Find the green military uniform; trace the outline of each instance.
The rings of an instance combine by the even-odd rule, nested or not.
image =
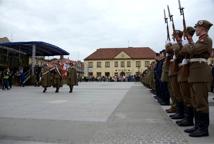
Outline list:
[[[193,45],[192,36],[193,36],[195,31],[193,27],[187,27],[186,32],[185,32],[188,37],[188,44],[185,44],[181,50],[179,54],[180,62],[179,64],[178,79],[179,84],[181,93],[183,99],[184,105],[184,118],[180,121],[175,122],[180,126],[192,126],[193,124],[193,108],[191,100],[190,89],[189,83],[188,82],[189,70],[189,66],[188,61],[190,57],[190,56],[187,52],[187,50],[192,48],[194,44]]]
[[[181,49],[179,44],[177,44],[177,43],[172,45],[172,48],[174,52],[174,57],[177,57],[175,58],[170,60],[169,73],[169,77],[171,85],[172,91],[173,94],[176,102],[175,101],[176,105],[176,114],[172,115],[169,116],[173,119],[178,119],[183,118],[183,101],[181,96],[179,84],[177,80],[178,64],[176,61],[178,56],[178,54],[180,50]]]
[[[169,44],[166,44],[166,47],[165,45],[167,56],[166,55],[167,60],[166,58],[167,62],[166,60],[168,67],[167,65],[168,69],[168,87],[170,95],[171,101],[172,101],[171,106],[170,108],[165,111],[168,113],[172,113],[176,112],[176,101],[175,96],[172,89],[172,80],[175,75],[174,75],[172,71],[173,69],[173,64],[174,66],[172,59],[172,57],[174,53],[173,48],[171,43],[167,43]]]
[[[75,68],[71,67],[68,68],[67,79],[67,85],[69,85],[70,91],[69,90],[70,94],[73,90],[73,86],[75,85],[78,85],[77,77],[77,73]]]
[[[46,66],[44,66],[41,71],[42,75],[41,80],[41,85],[44,89],[43,92],[46,92],[48,86],[49,88],[52,84],[52,77],[48,67]]]
[[[150,85],[153,92],[155,92],[156,88],[155,90],[155,84],[154,71],[155,62],[152,62],[151,66],[150,77]]]
[[[63,86],[62,82],[62,78],[61,73],[58,67],[56,66],[55,70],[53,72],[53,87],[57,88],[56,89],[55,93],[56,91],[56,93],[59,92],[59,88]]]
[[[186,130],[186,132],[190,132],[189,136],[194,137],[208,136],[209,135],[208,131],[209,121],[209,116],[208,95],[208,83],[211,79],[211,72],[209,67],[207,63],[207,59],[208,59],[211,53],[212,47],[212,41],[210,37],[209,37],[207,33],[209,29],[212,25],[209,21],[203,20],[197,22],[196,26],[196,33],[199,38],[190,52],[191,59],[190,60],[189,76],[188,80],[190,84],[191,96],[192,96],[193,104],[196,110],[196,116],[195,114],[196,119],[195,128]]]

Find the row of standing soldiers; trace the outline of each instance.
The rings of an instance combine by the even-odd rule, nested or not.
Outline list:
[[[182,127],[189,126],[194,126],[191,128],[183,130],[192,137],[200,137],[209,135],[208,129],[209,125],[209,115],[208,92],[210,87],[209,84],[212,79],[211,70],[208,64],[208,58],[210,57],[212,50],[212,39],[208,36],[208,32],[210,28],[213,24],[206,20],[201,20],[196,23],[195,27],[187,27],[186,31],[174,30],[173,36],[176,41],[174,42],[168,42],[165,47],[165,48],[157,58],[157,63],[152,63],[144,75],[144,82],[152,88],[156,90],[157,100],[162,104],[169,104],[169,96],[171,99],[171,107],[165,111],[167,112],[176,114],[170,115],[171,119],[181,119],[176,121],[177,125]],[[197,37],[198,35],[198,40],[194,43],[192,38],[195,32]],[[181,39],[184,33],[187,41]],[[162,71],[158,71],[160,66]],[[150,80],[155,78],[155,81]]]
[[[56,65],[55,67],[51,68],[50,69],[46,63],[42,68],[41,75],[42,73],[41,80],[41,85],[44,89],[43,92],[45,93],[47,90],[47,88],[52,86],[56,88],[56,91],[54,92],[58,93],[61,86],[62,88],[63,84],[63,79],[61,73],[60,65]],[[75,69],[73,64],[71,63],[70,62],[68,69],[67,68],[67,73],[66,82],[70,89],[70,91],[68,92],[72,93],[73,91],[73,86],[78,85],[77,76],[77,74],[76,69]]]

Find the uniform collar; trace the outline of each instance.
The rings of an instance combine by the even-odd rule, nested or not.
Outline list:
[[[199,40],[203,39],[209,36],[207,35],[209,34],[201,34],[203,35],[199,36]]]

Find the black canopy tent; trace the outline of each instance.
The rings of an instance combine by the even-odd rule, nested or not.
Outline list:
[[[66,51],[56,46],[45,42],[39,41],[33,41],[29,42],[8,42],[0,43],[0,48],[8,49],[20,52],[21,54],[21,52],[27,55],[32,56],[32,74],[34,74],[35,60],[35,56],[49,56],[64,55],[68,55],[70,54]]]
[[[70,54],[66,51],[56,46],[45,42],[37,41],[32,41],[30,42],[12,42],[0,43],[0,46],[5,47],[11,48],[25,53],[29,55],[32,55],[33,48],[35,45],[36,51],[35,56],[49,56],[64,55],[68,55]]]

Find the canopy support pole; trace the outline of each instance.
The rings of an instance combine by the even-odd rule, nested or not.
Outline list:
[[[36,57],[35,59],[36,53],[36,47],[35,43],[32,47],[32,75],[34,75],[34,70],[36,62]]]

